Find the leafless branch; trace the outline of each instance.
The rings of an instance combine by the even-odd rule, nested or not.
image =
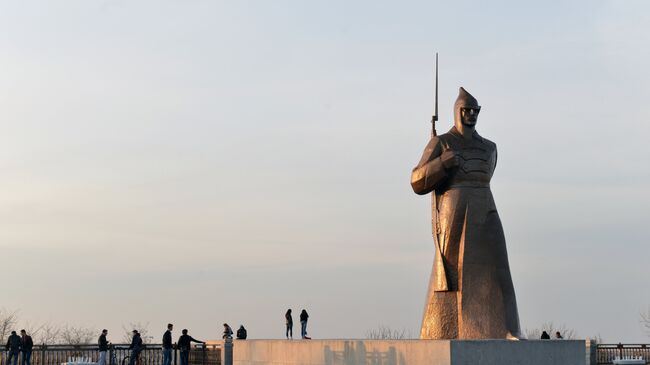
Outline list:
[[[87,344],[93,343],[93,341],[97,331],[95,329],[83,327],[78,327],[66,325],[62,329],[60,333],[61,342],[63,343],[72,345]]]
[[[7,338],[12,330],[16,330],[15,327],[17,325],[18,319],[17,311],[13,311],[7,310],[3,308],[0,308],[0,344],[6,343]]]
[[[47,322],[42,325],[37,333],[32,332],[32,336],[36,339],[37,343],[46,344],[58,344],[62,342],[62,328],[58,325]]]
[[[146,344],[152,342],[153,338],[149,331],[149,322],[144,323],[142,322],[131,322],[127,325],[123,325],[124,334],[122,340],[126,343],[130,343],[132,339],[133,334],[132,333],[133,330],[137,330],[140,334],[142,341]]]
[[[409,332],[404,329],[399,330],[397,329],[393,329],[387,326],[380,325],[376,328],[366,331],[366,339],[385,340],[396,340],[407,339],[411,337]]]
[[[648,312],[642,313],[644,312],[640,313],[640,318],[641,316],[640,322],[643,327],[644,330],[649,337],[650,335],[650,306],[647,311]]]

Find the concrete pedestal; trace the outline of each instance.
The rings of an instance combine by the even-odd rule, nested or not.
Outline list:
[[[244,340],[233,342],[233,364],[222,365],[478,365],[508,365],[512,364],[533,365],[581,365],[590,364],[585,340],[534,340],[528,341],[482,340],[459,341],[453,340],[396,340],[392,341],[380,340]]]

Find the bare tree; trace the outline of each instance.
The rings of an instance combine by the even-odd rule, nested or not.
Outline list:
[[[38,343],[38,335],[42,329],[44,325],[43,324],[39,325],[28,320],[26,321],[25,321],[21,324],[21,328],[26,330],[27,333],[32,336],[32,338],[36,340],[37,342],[35,343]]]
[[[546,331],[552,338],[556,332],[560,332],[564,339],[576,339],[576,332],[574,329],[570,329],[564,324],[557,326],[554,325],[553,322],[547,322],[542,324],[540,328],[528,329],[525,330],[526,337],[529,339],[540,339],[542,332]]]
[[[61,343],[62,331],[61,326],[47,322],[40,326],[37,332],[32,332],[32,335],[37,343],[46,344],[57,344]]]
[[[17,311],[13,311],[7,310],[3,308],[0,308],[0,344],[5,344],[8,336],[12,330],[16,330],[14,327],[17,325],[18,319]]]
[[[132,331],[137,330],[140,334],[143,343],[147,344],[152,342],[153,336],[149,332],[149,322],[144,323],[142,322],[129,322],[128,326],[124,325],[122,327],[124,331],[124,335],[122,340],[126,343],[130,343],[132,339],[133,335]]]
[[[21,328],[26,330],[28,334],[32,336],[36,344],[49,344],[49,345],[61,343],[61,335],[62,329],[60,325],[50,322],[46,322],[39,324],[27,320],[21,324]]]
[[[650,335],[650,306],[647,311],[648,312],[642,313],[644,312],[640,313],[640,318],[641,316],[640,322],[642,325],[644,330],[649,337]]]
[[[97,331],[95,329],[84,327],[78,327],[66,325],[61,330],[60,334],[61,342],[65,344],[76,345],[85,344],[89,344],[93,342],[95,336]]]
[[[366,339],[383,340],[398,340],[411,338],[410,332],[409,332],[404,329],[399,330],[390,328],[389,326],[380,325],[376,328],[367,330],[366,333]]]
[[[589,338],[590,340],[596,342],[594,343],[599,344],[603,343],[603,340],[600,334],[599,333]]]

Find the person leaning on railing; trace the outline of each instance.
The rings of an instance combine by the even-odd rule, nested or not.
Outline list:
[[[191,342],[206,344],[204,341],[197,340],[187,334],[188,330],[183,328],[182,334],[179,338],[177,343],[180,354],[181,365],[188,365],[189,357],[189,353],[191,346]]]
[[[25,329],[21,329],[21,343],[22,361],[22,365],[31,365],[31,359],[33,346],[33,342],[32,337],[27,334]]]
[[[16,333],[16,331],[11,331],[11,334],[8,339],[6,346],[6,351],[8,352],[8,356],[6,364],[8,365],[12,365],[11,362],[13,358],[13,365],[17,365],[22,342],[20,337]]]

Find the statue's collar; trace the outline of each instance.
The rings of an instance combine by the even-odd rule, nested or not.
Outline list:
[[[452,134],[457,137],[462,138],[463,138],[463,135],[459,132],[455,126],[453,126],[449,131],[450,134]],[[483,138],[478,134],[476,130],[475,129],[472,135],[473,138],[481,142],[483,142]]]

